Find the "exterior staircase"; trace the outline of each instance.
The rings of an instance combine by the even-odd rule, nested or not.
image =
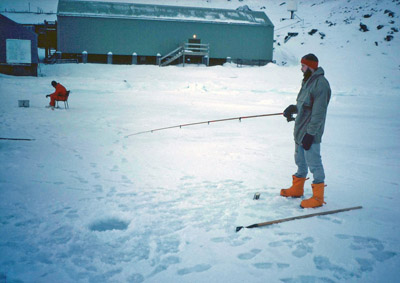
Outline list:
[[[182,57],[183,57],[183,67],[185,63],[185,56],[198,56],[205,57],[209,58],[209,44],[189,43],[185,43],[180,46],[166,55],[160,58],[159,63],[159,67],[165,66]]]

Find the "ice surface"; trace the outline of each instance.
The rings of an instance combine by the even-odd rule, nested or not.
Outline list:
[[[260,10],[264,5],[276,26],[275,63],[260,67],[238,67],[234,64],[212,67],[192,65],[163,67],[85,64],[41,65],[39,78],[0,75],[0,137],[34,138],[34,141],[0,141],[0,281],[13,282],[396,282],[398,277],[399,255],[400,123],[396,116],[399,100],[399,34],[394,32],[394,41],[388,42],[382,40],[399,21],[397,13],[393,19],[383,12],[386,8],[397,12],[398,1],[367,1],[365,5],[357,1],[300,1],[298,14],[306,21],[278,21],[288,13],[281,1],[245,1],[241,3]],[[295,101],[302,77],[299,64],[300,57],[312,51],[318,56],[333,89],[322,146],[322,156],[327,176],[326,205],[314,211],[299,209],[300,200],[279,197],[279,190],[289,186],[295,169],[293,158],[293,124],[278,116],[259,118],[174,129],[124,138],[128,134],[161,127],[208,120],[280,112]],[[282,218],[362,204],[364,209],[235,232],[235,227]],[[57,80],[71,90],[70,109],[47,110],[45,95],[52,91],[51,80]],[[198,5],[238,5],[233,1],[199,1]],[[300,35],[283,44],[283,40],[288,31],[297,31]],[[313,27],[325,33],[325,39],[307,34]],[[30,99],[30,108],[18,108],[19,99]],[[370,26],[370,33],[358,31],[360,20]],[[305,193],[307,198],[311,193],[309,180]],[[254,192],[260,192],[260,200],[253,200]],[[373,12],[373,16],[366,19],[362,15]],[[330,27],[325,20],[337,23]],[[380,24],[386,28],[374,30]]]

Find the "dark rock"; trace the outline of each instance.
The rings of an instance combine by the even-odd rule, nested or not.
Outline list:
[[[365,32],[369,31],[369,30],[365,24],[360,23],[360,29],[358,30]]]
[[[394,37],[392,35],[388,35],[383,39],[386,41],[391,41]]]
[[[384,12],[384,14],[388,14],[388,16],[393,18],[395,13],[390,10],[387,10],[387,8]]]
[[[325,23],[329,25],[327,26],[332,26],[336,25],[336,23],[332,23],[331,21],[326,20]]]
[[[296,32],[288,32],[288,35],[285,37],[284,42],[285,43],[291,38],[296,36],[299,34]]]
[[[245,6],[241,6],[236,9],[238,11],[246,11],[244,12],[253,11],[247,6],[249,5],[243,5]]]
[[[317,29],[313,29],[307,33],[310,35],[311,35],[315,34],[318,30]]]

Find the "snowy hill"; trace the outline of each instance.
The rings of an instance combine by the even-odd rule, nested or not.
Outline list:
[[[259,67],[238,67],[233,64],[211,67],[193,65],[168,67],[86,64],[40,65],[41,77],[16,77],[0,75],[0,137],[30,138],[34,141],[0,140],[0,282],[398,282],[400,260],[400,207],[400,123],[395,116],[400,102],[399,15],[400,1],[358,1],[320,0],[300,1],[296,20],[280,20],[289,16],[285,1],[228,0],[164,0],[162,4],[203,6],[235,9],[246,4],[251,9],[265,11],[275,25],[275,64]],[[296,169],[293,160],[293,124],[278,116],[223,122],[125,137],[130,134],[156,128],[194,122],[267,113],[280,113],[286,106],[295,102],[301,79],[299,59],[310,51],[317,55],[331,85],[332,94],[322,146],[322,156],[327,176],[326,205],[317,209],[300,209],[300,199],[286,199],[279,196],[280,188],[287,188]],[[235,232],[237,226],[361,205],[364,209]],[[59,81],[71,90],[70,109],[47,110],[45,95],[52,91],[51,80]],[[55,10],[54,1],[30,1],[31,7],[38,6],[45,11]],[[27,1],[0,1],[0,9],[17,9],[14,5],[26,6]],[[18,108],[19,99],[30,99],[30,108]],[[305,196],[310,197],[310,179],[306,184]],[[254,192],[261,192],[260,200],[253,200]],[[360,24],[367,25],[367,32],[360,31]],[[288,39],[288,33],[298,33]],[[389,35],[394,37],[389,41],[384,39]]]

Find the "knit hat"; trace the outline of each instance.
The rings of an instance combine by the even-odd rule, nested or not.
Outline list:
[[[318,68],[318,59],[314,54],[310,53],[302,57],[301,62],[302,64],[306,65],[314,70]]]

